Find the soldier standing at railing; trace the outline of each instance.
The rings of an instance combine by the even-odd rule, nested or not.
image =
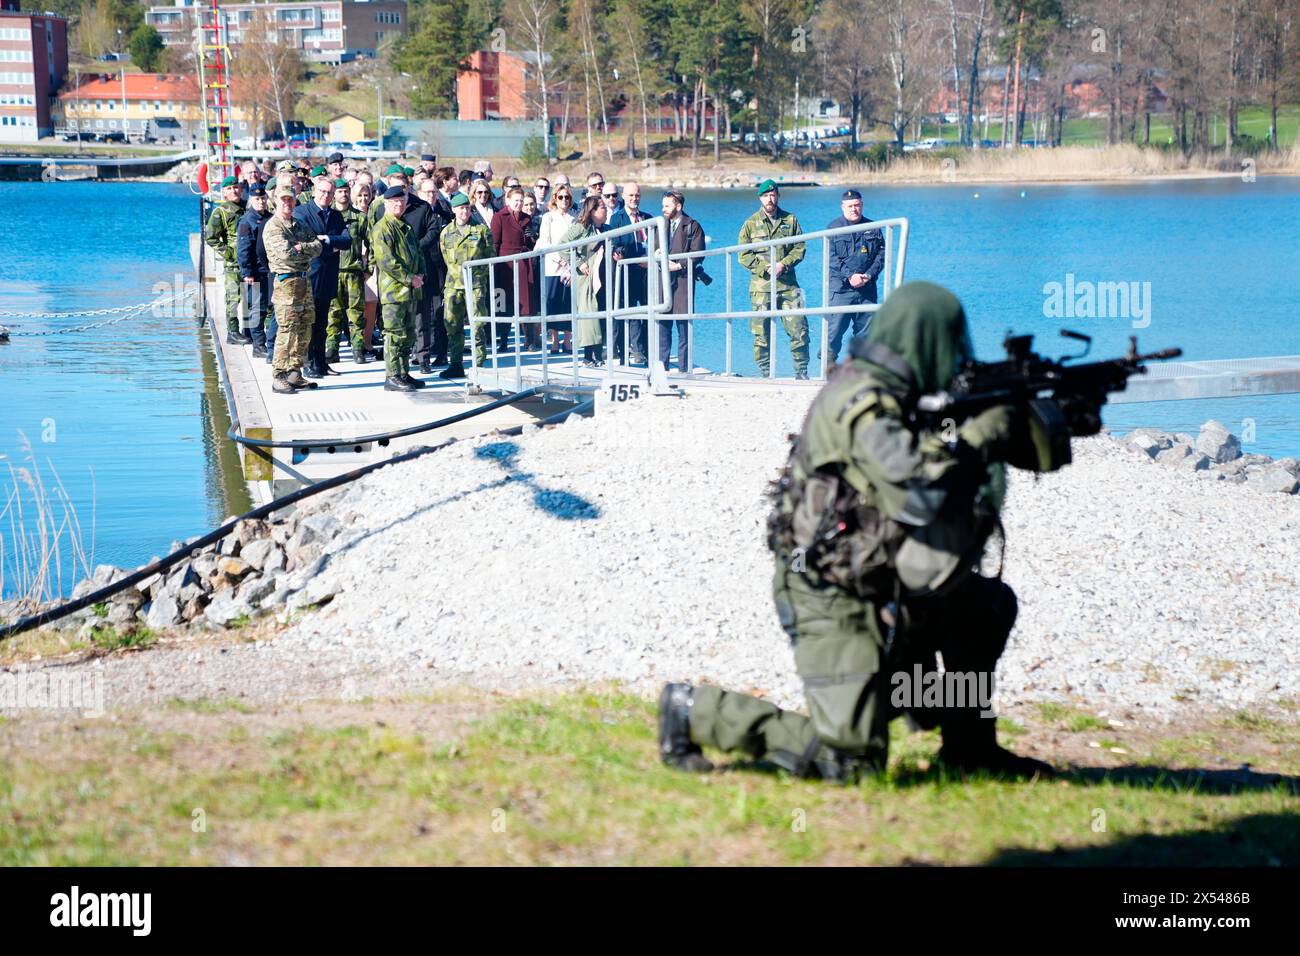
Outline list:
[[[240,201],[241,193],[239,181],[233,176],[227,176],[221,183],[222,202],[213,208],[206,225],[205,242],[221,255],[224,267],[225,312],[227,331],[227,344],[245,344],[253,342],[251,334],[239,326],[238,309],[242,294],[237,254],[238,225],[246,210]]]
[[[467,194],[458,192],[449,201],[456,219],[442,229],[439,240],[446,271],[446,283],[444,289],[444,309],[449,348],[450,366],[438,375],[445,380],[465,378],[461,349],[467,312],[467,291],[464,283],[462,266],[471,260],[494,257],[493,243],[486,226],[469,222],[472,208]],[[487,274],[480,269],[472,278],[476,315],[485,316],[488,311],[486,290]],[[473,334],[475,363],[480,366],[486,364],[488,335],[486,323],[479,321],[474,324]]]
[[[409,374],[409,359],[416,332],[415,316],[420,306],[420,290],[423,285],[426,266],[413,230],[402,216],[406,210],[407,196],[405,185],[395,184],[384,193],[385,214],[370,228],[371,248],[382,315],[386,374],[384,390],[411,391],[424,387],[424,383]]]
[[[877,279],[884,266],[884,239],[879,229],[840,235],[829,239],[829,305],[853,305],[877,302]],[[850,339],[867,334],[872,314],[865,312],[832,314],[829,318],[827,337],[828,366],[836,363],[844,334],[851,329]],[[862,214],[863,206],[861,193],[854,188],[843,192],[841,203],[842,215],[831,221],[826,228],[833,229],[869,222]]]
[[[307,381],[300,372],[306,358],[314,315],[314,301],[307,271],[313,259],[321,255],[324,245],[306,225],[294,217],[295,193],[288,177],[282,177],[275,191],[276,213],[264,226],[263,237],[269,267],[274,279],[272,301],[279,326],[273,352],[273,391],[290,394],[296,390],[317,388],[316,383]]]
[[[337,292],[329,310],[326,343],[326,362],[338,362],[338,350],[341,337],[350,333],[354,362],[364,365],[368,360],[366,352],[364,274],[366,270],[369,250],[369,221],[365,214],[354,208],[351,199],[351,188],[345,179],[336,179],[335,184],[335,206],[352,238],[352,245],[340,252]]]
[[[805,243],[799,242],[776,248],[776,259],[773,267],[771,248],[762,248],[738,253],[738,260],[741,266],[751,272],[750,292],[752,308],[756,311],[771,309],[771,289],[774,281],[776,290],[776,308],[783,311],[801,309],[804,303],[803,292],[798,283],[795,268],[805,255]],[[795,215],[779,207],[779,190],[770,178],[757,187],[761,208],[742,225],[737,242],[741,245],[765,240],[787,238],[800,235],[802,231]],[[796,379],[807,379],[809,362],[809,332],[807,320],[802,314],[780,317],[790,341]],[[762,376],[768,376],[770,351],[768,339],[769,317],[752,319],[750,325],[754,338],[754,356]]]

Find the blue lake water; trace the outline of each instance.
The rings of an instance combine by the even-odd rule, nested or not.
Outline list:
[[[934,280],[952,288],[965,302],[980,357],[997,357],[1005,331],[1032,332],[1049,355],[1063,351],[1056,331],[1063,325],[1094,336],[1093,356],[1118,355],[1134,333],[1144,351],[1179,345],[1190,359],[1300,354],[1300,179],[1263,177],[1252,183],[1229,180],[1061,186],[872,187],[862,190],[870,218],[905,216],[912,222],[906,277]],[[9,466],[29,467],[33,457],[50,485],[55,469],[77,511],[97,563],[138,564],[179,539],[211,528],[234,503],[221,473],[211,376],[205,386],[200,339],[191,319],[147,316],[110,327],[63,336],[15,339],[0,348],[0,499],[10,498]],[[158,284],[191,278],[186,235],[197,228],[197,203],[184,186],[122,183],[0,183],[0,311],[70,311],[148,301]],[[1105,421],[1118,430],[1140,424],[1193,432],[1210,417],[1239,430],[1250,419],[1256,439],[1246,450],[1275,455],[1300,454],[1300,396],[1273,396],[1109,407]],[[1044,317],[1044,285],[1067,278],[1150,283],[1150,324],[1137,330],[1127,318],[1051,319]],[[740,224],[758,205],[751,191],[692,191],[686,205],[716,246],[734,243]],[[807,230],[822,228],[838,214],[839,188],[790,189],[782,197]],[[699,322],[696,361],[715,370],[724,366],[722,325]],[[756,375],[748,329],[739,321],[734,326],[735,369]],[[820,246],[815,246],[799,276],[813,303],[820,303]],[[80,324],[83,320],[0,319],[0,323],[33,330]],[[700,308],[722,309],[722,282],[700,289]],[[791,369],[783,331],[774,348],[782,375]],[[0,522],[9,562],[11,533],[6,515]],[[10,564],[4,589],[13,589]]]

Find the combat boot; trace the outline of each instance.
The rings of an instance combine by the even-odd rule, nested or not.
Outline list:
[[[287,382],[295,389],[314,389],[318,387],[317,383],[307,381],[300,370],[295,369],[285,374]]]
[[[937,758],[940,763],[963,774],[983,771],[992,775],[1018,779],[1051,778],[1057,775],[1055,768],[1045,762],[1017,755],[996,743],[996,724],[994,718],[974,718],[968,721],[962,721],[942,728],[942,745]]]
[[[402,380],[415,389],[421,389],[427,386],[425,382],[410,375],[409,372],[403,372],[401,376]]]
[[[277,372],[273,374],[272,388],[273,392],[284,394],[294,394],[297,390],[288,380],[288,373],[284,372]]]
[[[415,386],[408,383],[400,377],[396,376],[389,376],[385,378],[384,390],[409,392],[417,390]]]
[[[458,362],[441,371],[439,377],[445,380],[464,379],[466,374],[462,364]]]
[[[339,362],[339,353],[336,347],[335,349],[326,351],[325,359],[326,363]]]
[[[658,736],[661,759],[667,765],[683,771],[702,773],[712,771],[714,766],[703,754],[701,748],[692,742],[690,736],[690,709],[693,703],[693,686],[683,683],[668,683],[663,687],[659,700]]]

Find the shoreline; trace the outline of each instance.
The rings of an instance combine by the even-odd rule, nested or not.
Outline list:
[[[1011,177],[1001,178],[983,177],[945,181],[937,178],[911,177],[877,180],[844,174],[822,175],[816,179],[784,182],[779,178],[774,179],[783,189],[887,186],[922,186],[937,187],[1044,185],[1069,186],[1102,185],[1240,179],[1240,173],[1207,171],[1180,173],[1140,174],[1129,176],[1108,175],[1093,177]],[[750,188],[750,184],[735,183],[735,177],[717,177],[711,180],[651,177],[630,174],[619,179],[655,188],[672,188],[718,190],[742,190]],[[151,177],[114,177],[110,179],[71,178],[54,181],[63,182],[149,184],[165,184],[186,185],[182,178],[163,175]],[[1300,178],[1300,170],[1262,170],[1256,175],[1260,178]],[[10,182],[42,182],[39,178],[30,180],[10,180]]]
[[[703,680],[760,691],[782,705],[800,706],[803,696],[770,600],[771,557],[760,540],[767,505],[760,492],[811,396],[759,393],[728,397],[699,393],[669,404],[644,404],[507,439],[491,435],[457,442],[438,455],[382,470],[297,510],[240,526],[232,535],[165,574],[31,636],[27,657],[11,657],[7,667],[49,667],[74,642],[124,641],[134,629],[166,642],[154,652],[97,655],[63,666],[103,668],[115,701],[131,705],[201,694],[214,677],[253,701],[282,699],[351,682],[377,696],[461,683],[492,691],[615,681],[637,694],[665,680]],[[1168,722],[1194,710],[1254,709],[1293,722],[1300,702],[1300,643],[1279,641],[1296,613],[1295,597],[1278,580],[1280,529],[1300,524],[1300,461],[1248,455],[1224,428],[1208,422],[1197,437],[1137,428],[1122,439],[1108,433],[1075,442],[1076,463],[1052,475],[1013,474],[1004,518],[1008,543],[1005,576],[1020,596],[1022,613],[999,668],[997,703],[1074,702]],[[451,543],[446,527],[470,528],[482,540],[511,540],[510,559],[499,549],[474,549],[453,585],[424,579],[422,551]],[[662,474],[659,453],[680,452],[674,521],[644,499],[639,478]],[[229,644],[220,668],[190,668],[172,638],[177,635]],[[639,595],[636,600],[599,603],[575,617],[575,593]],[[541,558],[556,553],[621,555],[620,561],[556,565]],[[496,587],[503,574],[528,583],[533,596],[521,603]],[[125,576],[126,570],[103,566],[74,595]],[[1082,498],[1107,504],[1085,514],[1063,504]],[[447,491],[411,511],[420,488]],[[1240,635],[1230,648],[1216,640],[1224,627]],[[717,589],[717,567],[729,567],[727,589]]]

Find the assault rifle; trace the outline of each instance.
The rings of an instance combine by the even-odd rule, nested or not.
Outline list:
[[[1007,336],[1003,343],[1008,358],[997,362],[969,362],[952,380],[947,391],[919,397],[916,406],[917,414],[935,424],[947,419],[957,423],[990,407],[1003,404],[1028,406],[1040,413],[1051,404],[1058,406],[1061,417],[1055,424],[1074,436],[1096,435],[1101,429],[1100,409],[1111,393],[1125,390],[1129,376],[1146,373],[1145,362],[1173,359],[1183,354],[1178,347],[1140,355],[1135,336],[1131,337],[1127,353],[1120,358],[1077,364],[1066,364],[1088,355],[1092,337],[1064,329],[1060,335],[1085,343],[1083,352],[1053,360],[1032,351],[1033,335]],[[1042,398],[1050,398],[1052,403],[1038,402]]]

